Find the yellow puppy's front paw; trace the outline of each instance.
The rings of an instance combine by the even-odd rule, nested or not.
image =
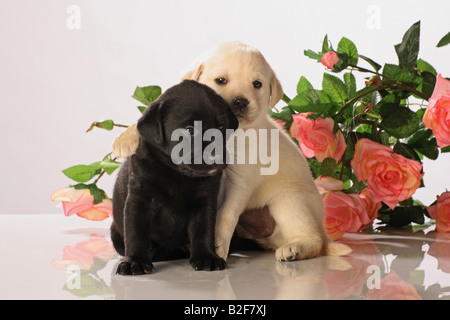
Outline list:
[[[227,259],[228,253],[228,247],[225,240],[224,241],[224,237],[219,234],[216,233],[215,240],[215,244],[216,254],[221,258],[225,260]]]
[[[135,123],[125,131],[118,136],[114,142],[112,151],[117,157],[122,158],[126,158],[136,152],[139,142],[139,136]]]

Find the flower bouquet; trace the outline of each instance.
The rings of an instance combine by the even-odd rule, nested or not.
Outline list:
[[[326,35],[323,41],[321,51],[305,50],[304,55],[325,65],[321,90],[317,89],[302,75],[296,89],[297,95],[291,99],[284,94],[283,101],[287,104],[279,110],[269,112],[272,118],[288,131],[307,159],[318,188],[323,195],[326,211],[325,228],[331,239],[337,240],[346,232],[357,232],[371,226],[377,217],[384,224],[394,227],[402,227],[412,223],[423,224],[426,216],[436,219],[436,229],[441,232],[450,232],[450,192],[445,192],[437,198],[436,202],[428,206],[412,198],[417,188],[424,187],[422,158],[437,159],[440,153],[450,152],[450,81],[437,72],[429,63],[419,58],[420,21],[409,27],[400,44],[394,45],[399,63],[381,65],[370,58],[360,54],[352,41],[343,36],[335,50]],[[52,197],[53,201],[62,200],[66,215],[77,214],[87,219],[100,220],[111,215],[111,202],[106,193],[97,186],[97,182],[105,173],[111,175],[121,164],[110,153],[100,161],[87,165],[77,165],[63,170],[63,174],[78,183],[68,188],[58,190]],[[136,89],[133,97],[144,105],[139,108],[141,112],[162,93],[159,86],[150,86]],[[109,119],[91,124],[88,131],[96,127],[112,131],[115,126],[124,127]],[[438,47],[450,44],[450,32],[438,42]],[[355,75],[364,79],[364,85],[359,87]]]

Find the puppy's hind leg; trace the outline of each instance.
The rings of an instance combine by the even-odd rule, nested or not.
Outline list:
[[[280,261],[290,261],[311,258],[321,255],[327,238],[321,225],[323,213],[323,206],[320,198],[315,194],[295,194],[286,194],[275,199],[269,205],[270,211],[278,226],[284,243],[276,243],[279,247],[276,251],[276,258]]]

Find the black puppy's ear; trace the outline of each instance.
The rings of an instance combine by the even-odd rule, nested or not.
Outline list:
[[[163,117],[164,101],[155,101],[146,109],[144,113],[138,121],[137,126],[138,131],[141,136],[147,141],[153,144],[159,145],[163,145],[165,141],[164,129],[163,122]]]

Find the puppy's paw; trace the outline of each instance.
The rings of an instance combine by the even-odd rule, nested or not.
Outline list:
[[[278,261],[294,261],[299,259],[300,257],[301,251],[301,247],[300,243],[294,242],[287,244],[277,249],[275,254]]]
[[[135,153],[139,143],[139,135],[137,129],[137,125],[133,124],[125,131],[118,136],[114,142],[112,150],[115,155],[120,158],[126,158],[131,155]]]
[[[154,267],[152,263],[150,262],[139,262],[134,260],[130,258],[126,258],[122,261],[121,261],[117,268],[117,269],[116,273],[122,275],[138,275],[149,274],[153,271]]]
[[[189,263],[193,268],[193,269],[197,271],[202,270],[207,270],[211,271],[218,270],[222,270],[226,268],[227,266],[225,260],[215,255],[211,254],[209,255],[202,255],[194,256],[190,258]]]
[[[216,233],[215,238],[215,250],[217,255],[221,258],[225,260],[227,259],[229,249],[230,241],[227,241],[223,239],[225,238],[218,233]]]

